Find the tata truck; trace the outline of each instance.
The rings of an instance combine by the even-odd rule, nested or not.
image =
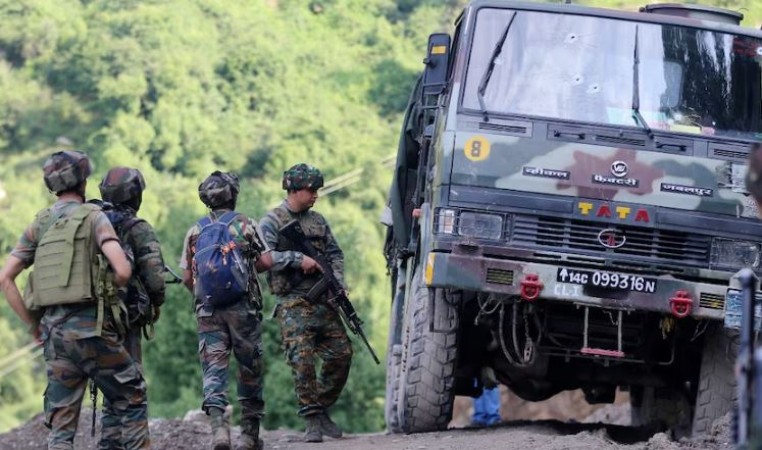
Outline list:
[[[650,4],[637,11],[620,11],[557,3],[476,0],[467,5],[455,22],[453,34],[434,34],[429,37],[424,69],[411,94],[400,137],[396,166],[389,197],[387,253],[392,285],[385,410],[387,426],[392,432],[411,433],[445,429],[451,420],[455,395],[477,396],[485,385],[500,383],[527,401],[542,401],[562,391],[580,389],[590,404],[613,403],[617,391],[629,392],[633,425],[665,426],[677,436],[699,435],[732,409],[735,393],[733,363],[737,352],[742,302],[736,274],[743,267],[759,270],[762,232],[756,203],[744,189],[747,156],[762,139],[762,31],[741,26],[741,13],[693,4]]]

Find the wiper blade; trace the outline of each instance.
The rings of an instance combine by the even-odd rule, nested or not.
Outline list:
[[[632,104],[632,116],[635,121],[636,125],[640,126],[647,134],[648,138],[652,140],[654,139],[654,133],[640,112],[639,72],[640,61],[639,50],[639,28],[636,24],[635,33],[634,53],[633,72],[633,81]]]
[[[492,56],[486,69],[481,79],[477,92],[477,96],[482,114],[485,122],[489,121],[486,105],[484,98],[484,94],[491,77],[497,59],[501,52],[506,39],[517,13],[514,10],[502,34],[493,51]]]

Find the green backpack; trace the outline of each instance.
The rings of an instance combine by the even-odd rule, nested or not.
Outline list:
[[[49,209],[38,214],[38,221],[42,226],[39,240],[35,253],[32,281],[34,293],[31,297],[31,309],[44,308],[50,306],[97,301],[97,284],[100,262],[102,258],[92,235],[92,214],[101,210],[97,206],[83,203],[70,217],[52,217]]]

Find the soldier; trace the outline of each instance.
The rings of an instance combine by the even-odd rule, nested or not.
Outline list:
[[[279,300],[274,313],[280,325],[283,348],[286,360],[292,369],[299,408],[297,413],[305,419],[306,427],[304,438],[306,442],[322,442],[324,435],[335,438],[342,437],[342,430],[330,419],[327,409],[336,402],[348,378],[352,355],[351,345],[339,315],[327,302],[329,292],[314,292],[314,288],[320,279],[320,267],[315,260],[293,249],[293,244],[279,234],[279,229],[292,220],[298,220],[303,231],[315,248],[323,253],[331,265],[337,279],[343,284],[343,255],[324,217],[311,209],[318,197],[318,189],[323,186],[323,176],[317,168],[304,164],[297,164],[284,172],[282,186],[287,192],[287,197],[282,204],[268,213],[261,223],[267,245],[272,249],[273,268],[268,275],[269,286]],[[319,379],[316,374],[316,356],[323,360]]]
[[[151,225],[144,220],[136,217],[142,202],[142,193],[145,187],[145,182],[140,170],[124,167],[116,167],[109,170],[103,179],[99,187],[102,199],[112,205],[106,213],[122,242],[123,247],[131,251],[134,259],[133,275],[128,284],[125,301],[128,313],[128,328],[123,344],[132,357],[142,369],[142,330],[152,325],[158,319],[165,295],[164,264],[158,239]],[[103,450],[123,448],[119,418],[112,404],[105,399],[101,421],[101,436],[98,447]]]
[[[119,415],[125,449],[147,449],[150,445],[147,419],[146,386],[139,368],[121,343],[109,308],[103,308],[104,297],[115,290],[110,280],[101,276],[106,273],[102,254],[113,269],[113,284],[125,286],[131,275],[130,264],[106,215],[97,206],[84,204],[86,181],[92,170],[88,157],[79,151],[61,151],[53,154],[43,166],[45,186],[59,198],[53,206],[39,212],[35,220],[24,232],[0,273],[0,286],[11,307],[43,342],[48,382],[44,397],[45,423],[51,430],[48,441],[48,449],[72,450],[82,402],[88,378],[92,378]],[[20,272],[34,263],[36,272],[30,277],[33,288],[31,303],[33,307],[43,307],[39,329],[25,306],[15,281]],[[61,252],[60,236],[69,230],[72,234],[74,250]],[[55,276],[67,272],[68,278]]]
[[[270,252],[263,239],[256,221],[234,211],[239,190],[239,181],[235,174],[215,171],[199,185],[199,198],[210,209],[209,222],[223,221],[233,213],[227,228],[234,241],[230,247],[240,248],[245,258],[248,275],[248,292],[225,306],[218,307],[211,304],[215,299],[206,297],[196,286],[198,280],[197,251],[197,242],[202,232],[201,221],[190,228],[185,238],[183,254],[180,266],[183,270],[183,283],[194,294],[199,338],[199,355],[202,368],[204,397],[202,408],[211,418],[213,435],[212,446],[214,450],[230,450],[230,435],[228,417],[224,412],[228,404],[227,395],[228,367],[231,349],[238,363],[238,398],[241,408],[241,423],[242,433],[235,450],[260,450],[264,446],[259,436],[260,421],[264,414],[262,344],[261,340],[262,298],[255,270],[268,270],[272,263]]]

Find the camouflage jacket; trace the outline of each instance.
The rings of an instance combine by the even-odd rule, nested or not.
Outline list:
[[[295,213],[289,210],[286,200],[280,206],[270,211],[260,222],[266,243],[273,249],[272,257],[273,265],[267,277],[271,291],[282,300],[298,297],[302,297],[320,280],[320,273],[309,275],[304,275],[300,268],[303,257],[302,253],[294,250],[293,243],[281,236],[278,230],[291,220],[298,220],[303,231],[312,244],[330,263],[336,278],[344,285],[343,279],[344,267],[344,255],[332,233],[326,219],[320,214],[311,210]]]
[[[84,306],[74,304],[47,307],[41,320],[42,340],[47,338],[50,328],[54,326],[62,327],[65,339],[76,340],[99,336],[97,328],[97,308],[95,303]],[[37,245],[41,238],[40,230],[45,225],[36,220],[26,228],[11,254],[22,260],[27,267],[33,264]],[[93,236],[98,247],[110,240],[119,240],[107,216],[99,211],[93,222]],[[50,208],[52,216],[69,216],[79,209],[81,203],[77,201],[58,201]],[[108,328],[113,325],[110,321],[104,321],[104,327]]]

